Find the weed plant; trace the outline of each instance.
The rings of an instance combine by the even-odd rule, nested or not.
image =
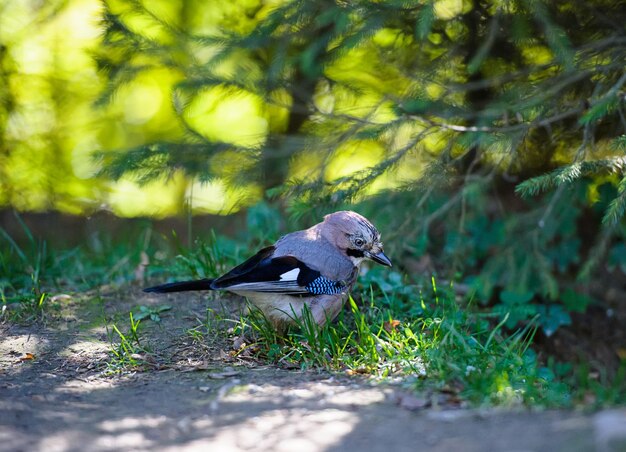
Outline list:
[[[146,363],[145,356],[149,352],[142,344],[140,338],[139,327],[142,321],[134,318],[131,311],[129,314],[129,327],[127,332],[123,333],[115,323],[110,326],[106,325],[107,334],[110,344],[110,353],[111,359],[107,362],[108,373],[119,373],[140,368]]]

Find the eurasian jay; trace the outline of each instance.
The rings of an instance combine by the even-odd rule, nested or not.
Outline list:
[[[277,329],[302,316],[306,304],[318,326],[332,321],[340,311],[359,274],[359,267],[363,260],[368,259],[386,266],[391,266],[391,260],[384,254],[379,231],[366,218],[352,211],[340,211],[325,216],[323,221],[307,229],[290,233],[282,237],[273,245],[262,249],[255,255],[219,278],[177,282],[146,288],[145,292],[164,293],[197,290],[225,290],[245,297],[260,309]]]

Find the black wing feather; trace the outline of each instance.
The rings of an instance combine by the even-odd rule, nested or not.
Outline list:
[[[294,256],[270,257],[274,250],[272,246],[262,250],[250,259],[213,282],[211,286],[214,289],[237,289],[237,286],[242,286],[241,290],[247,289],[252,291],[304,294],[309,293],[305,286],[320,276],[320,272],[309,267]],[[295,269],[299,270],[297,280],[282,281],[281,276]]]
[[[219,278],[212,280],[189,281],[176,283],[171,283],[146,289],[147,292],[173,292],[191,290],[227,290],[243,292],[255,292],[278,293],[297,296],[305,296],[325,294],[336,294],[345,291],[347,284],[343,281],[333,281],[321,275],[319,271],[313,269],[294,256],[286,256],[272,257],[276,247],[271,246],[263,249],[241,264]],[[297,276],[285,277],[285,275],[294,270],[298,270]]]
[[[183,281],[168,283],[156,286],[143,289],[144,292],[151,293],[165,293],[189,291],[204,290],[211,290],[212,279],[204,279],[200,280]]]
[[[237,279],[245,276],[253,272],[254,269],[258,268],[259,264],[270,257],[276,249],[273,245],[260,250],[253,256],[214,281],[215,288],[226,287],[230,281],[237,281]]]

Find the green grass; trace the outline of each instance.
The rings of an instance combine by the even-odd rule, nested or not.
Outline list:
[[[0,227],[0,320],[22,323],[44,321],[58,309],[55,296],[71,293],[82,293],[126,286],[130,283],[144,284],[147,279],[163,274],[167,270],[169,274],[188,275],[189,267],[177,261],[175,266],[170,265],[174,260],[169,252],[164,252],[170,242],[177,242],[155,235],[149,224],[142,228],[129,231],[125,236],[115,237],[101,233],[92,233],[81,246],[66,248],[51,248],[46,241],[34,236],[17,213],[16,218],[22,229],[22,240],[15,239]],[[187,253],[195,261],[198,254]],[[202,254],[213,250],[201,248]],[[149,266],[145,265],[147,258]]]
[[[533,349],[533,338],[538,325],[535,319],[516,331],[507,329],[502,315],[457,295],[453,284],[438,287],[435,280],[413,281],[394,271],[373,266],[359,281],[347,306],[335,321],[322,327],[317,326],[308,311],[295,326],[283,333],[276,332],[257,309],[237,321],[221,318],[211,311],[198,326],[186,332],[196,342],[213,342],[216,335],[246,336],[246,344],[238,353],[252,353],[258,360],[290,368],[315,368],[344,373],[367,375],[379,381],[400,381],[418,391],[451,394],[468,403],[477,405],[536,406],[569,407],[579,405],[595,407],[626,403],[626,361],[615,375],[591,373],[588,364],[559,363],[552,359],[540,360]],[[158,237],[148,228],[117,239],[96,234],[82,246],[69,249],[52,249],[23,226],[26,240],[19,244],[0,228],[0,281],[1,321],[26,323],[45,320],[55,314],[63,294],[74,294],[114,287],[122,290],[132,283],[147,284],[148,280],[216,276],[251,254],[262,242],[258,237],[243,246],[211,234],[207,242],[198,241],[191,250],[182,247],[175,237],[171,240]],[[129,315],[129,322],[107,325],[111,344],[110,373],[130,369],[151,369],[145,362],[151,356],[141,338],[139,327],[142,321],[158,321],[169,305],[153,307],[141,306]]]
[[[147,359],[150,355],[150,351],[142,342],[140,336],[139,328],[141,320],[135,319],[132,312],[129,313],[129,325],[125,333],[115,324],[110,325],[105,325],[110,345],[110,358],[107,363],[107,373],[114,374],[137,370],[144,370],[150,367]]]
[[[570,406],[571,400],[567,387],[551,378],[548,370],[540,366],[530,346],[535,327],[531,326],[509,335],[502,330],[504,320],[490,329],[490,321],[462,310],[454,300],[453,290],[437,291],[433,288],[429,296],[416,294],[416,303],[423,307],[424,314],[418,318],[405,317],[400,313],[376,306],[377,297],[369,290],[370,298],[361,300],[360,307],[353,299],[349,299],[349,312],[341,314],[336,322],[321,327],[317,326],[308,311],[286,334],[279,337],[258,311],[247,317],[235,334],[245,333],[254,339],[261,357],[279,364],[369,375],[380,380],[403,380],[420,390],[453,392],[463,399],[476,404]]]
[[[433,278],[427,291],[404,283],[399,293],[393,293],[394,275],[388,281],[380,283],[392,292],[384,295],[371,284],[357,289],[359,304],[351,297],[347,307],[334,322],[321,327],[315,324],[308,310],[285,334],[278,334],[260,312],[252,306],[250,314],[242,318],[232,335],[246,335],[248,345],[239,352],[252,349],[258,358],[291,368],[322,369],[350,374],[368,375],[379,381],[401,381],[421,392],[450,394],[473,405],[568,407],[578,406],[595,407],[626,403],[625,364],[613,378],[589,379],[588,369],[554,362],[541,363],[532,347],[534,335],[540,326],[536,320],[513,332],[505,328],[506,319],[491,313],[480,312],[457,300],[453,286],[438,288]],[[381,275],[370,275],[375,280]]]

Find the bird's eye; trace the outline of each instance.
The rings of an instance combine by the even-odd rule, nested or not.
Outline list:
[[[364,239],[358,238],[354,240],[354,244],[359,247],[362,247],[365,243]]]

